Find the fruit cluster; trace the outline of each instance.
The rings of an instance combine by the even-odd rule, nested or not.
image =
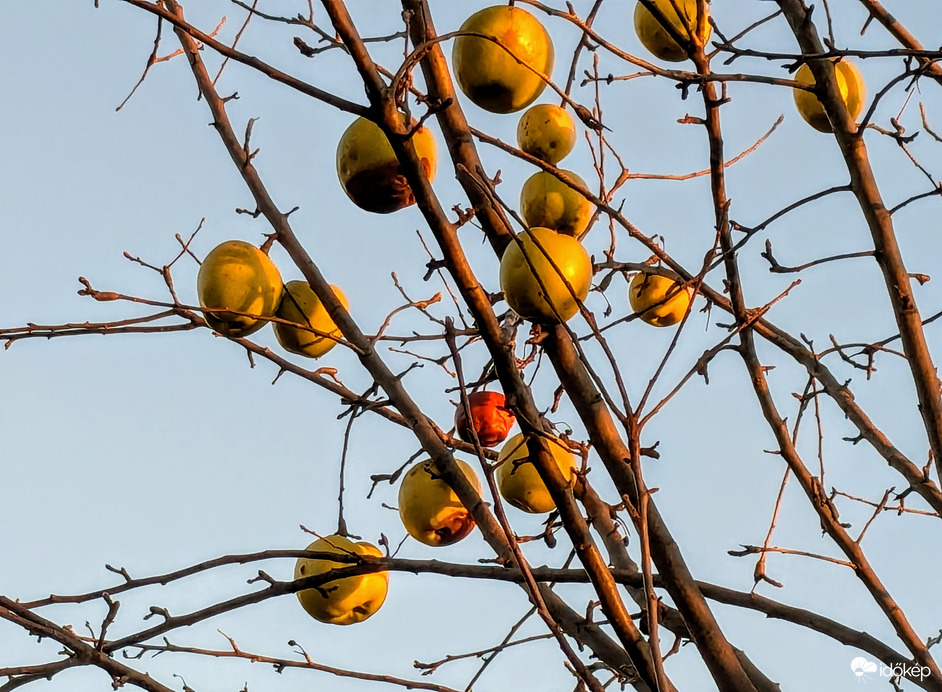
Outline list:
[[[500,285],[509,306],[524,319],[549,324],[567,321],[577,313],[591,286],[592,261],[580,242],[593,215],[593,203],[577,190],[588,187],[573,171],[558,169],[535,172],[521,187],[520,210],[527,227],[504,251],[500,264]],[[276,336],[288,351],[318,357],[335,343],[311,331],[333,334],[337,331],[323,307],[304,282],[289,282],[283,299],[278,271],[263,252],[234,240],[212,251],[200,273],[200,299],[211,327],[228,336],[242,336],[257,330],[272,314],[299,326],[275,323]],[[515,113],[531,105],[543,92],[553,67],[554,48],[548,33],[534,16],[519,7],[500,5],[481,10],[466,20],[454,42],[452,61],[456,80],[463,93],[476,105],[495,114]],[[462,440],[489,448],[504,442],[494,471],[497,490],[505,502],[527,513],[548,513],[556,506],[535,465],[535,455],[544,444],[521,433],[507,439],[515,420],[501,393],[478,391],[457,409],[454,427]],[[361,117],[344,132],[337,150],[337,173],[345,193],[359,208],[376,213],[391,213],[415,203],[415,197],[383,129]],[[398,498],[400,518],[408,534],[426,546],[450,546],[472,533],[475,519],[431,459],[409,469],[401,481]],[[656,58],[677,62],[690,57],[690,44],[703,45],[710,37],[710,24],[698,15],[698,0],[652,0],[660,18],[639,2],[633,18],[639,40]],[[384,603],[389,575],[379,572],[342,578],[297,593],[304,609],[319,621],[347,625],[367,619]],[[576,123],[563,107],[541,103],[526,110],[517,126],[517,144],[522,151],[553,168],[572,151],[576,141]],[[693,288],[654,269],[634,275],[628,290],[630,306],[642,321],[661,328],[679,323],[690,310]],[[835,64],[838,86],[853,119],[862,109],[864,87],[858,71],[843,59]],[[410,121],[412,143],[428,181],[434,178],[437,162],[437,147],[430,131]],[[381,556],[377,547],[336,535],[314,541],[308,549],[352,556]],[[831,131],[829,119],[813,90],[795,89],[795,100],[801,116],[819,131]],[[544,442],[565,480],[573,483],[578,463],[567,445],[556,437]],[[297,562],[295,579],[322,574],[352,562],[302,558]],[[456,462],[466,481],[480,494],[481,482],[469,463]],[[814,87],[810,68],[803,64],[795,78],[801,85]]]
[[[258,248],[244,241],[232,240],[220,244],[207,255],[200,268],[197,280],[197,293],[206,323],[215,331],[232,339],[254,334],[275,317],[273,327],[277,341],[289,352],[317,359],[333,348],[340,337],[340,332],[321,301],[306,282],[297,280],[283,284],[279,271],[270,258]],[[338,287],[330,286],[336,297],[345,308],[350,308],[346,297]]]
[[[591,260],[579,240],[592,217],[592,202],[552,173],[541,171],[528,178],[521,191],[520,208],[529,229],[508,246],[501,259],[500,284],[509,305],[523,318],[548,323],[570,320],[588,294],[593,271]],[[542,93],[553,64],[553,44],[543,26],[529,13],[513,6],[492,6],[469,17],[454,44],[453,64],[458,85],[473,103],[494,113],[514,113],[531,104]],[[456,411],[455,428],[461,440],[491,448],[503,442],[494,474],[498,492],[509,505],[529,513],[550,513],[556,506],[534,463],[539,444],[520,433],[506,440],[516,420],[500,392],[477,391]],[[229,336],[245,335],[260,327],[279,303],[280,279],[268,257],[248,244],[226,243],[227,252],[238,251],[237,271],[226,269],[221,257],[217,269],[211,262],[204,290],[201,271],[200,292],[202,306],[232,311],[206,313],[211,327]],[[345,131],[337,148],[337,174],[344,191],[357,206],[372,213],[392,213],[416,201],[386,134],[375,123],[360,117]],[[431,459],[408,470],[400,484],[398,500],[400,518],[408,534],[426,546],[450,546],[468,536],[476,525],[471,513]],[[388,574],[380,572],[340,578],[297,593],[301,604],[311,616],[322,622],[344,625],[363,621],[378,610],[387,595]],[[572,151],[577,137],[574,119],[560,106],[539,104],[526,111],[517,125],[519,149],[554,167]],[[665,324],[676,311],[685,314],[690,294],[685,290],[661,305],[668,290],[654,274],[640,287],[648,305],[639,311],[658,315],[651,323]],[[380,556],[377,547],[334,534],[311,543],[308,550],[354,556]],[[428,129],[413,124],[412,143],[429,181],[434,177],[437,156],[435,141]],[[545,444],[567,483],[574,482],[577,462],[564,441],[551,437]],[[322,558],[299,558],[294,579],[320,575],[352,563]],[[292,303],[297,310],[278,309],[285,318],[298,323],[300,314],[312,322],[322,314],[298,297]],[[480,494],[481,482],[469,463],[456,461],[467,482]],[[583,188],[587,185],[575,172],[562,170],[561,174]],[[279,336],[283,346],[300,353],[297,342],[291,347]],[[314,340],[317,336],[287,327]],[[679,297],[688,301],[677,309]],[[286,326],[276,323],[276,334]]]
[[[541,170],[525,181],[520,194],[520,210],[528,230],[518,235],[502,254],[500,269],[500,285],[507,303],[521,317],[539,323],[565,322],[574,316],[589,293],[593,271],[591,260],[580,242],[593,215],[593,204],[575,188],[587,189],[586,183],[575,172],[559,168],[558,173]],[[521,8],[495,5],[475,13],[462,26],[453,46],[453,63],[456,79],[464,94],[479,107],[497,113],[516,112],[533,102],[544,89],[553,66],[553,41],[537,19]],[[576,123],[563,107],[541,103],[526,110],[516,126],[519,149],[553,167],[572,151],[576,140]],[[655,274],[644,274],[641,281],[635,280],[628,295],[633,308],[647,323],[661,327],[676,323],[685,315],[693,293],[687,288]],[[686,54],[641,4],[635,19],[640,38],[657,55],[681,60]],[[696,0],[690,0],[679,5],[689,16],[682,23],[671,6],[679,30],[696,18]]]
[[[450,546],[468,536],[476,525],[470,511],[442,476],[434,461],[426,460],[409,469],[401,481],[398,496],[400,518],[408,534],[423,544],[434,547]],[[380,571],[333,580],[298,592],[298,597],[304,610],[317,620],[329,624],[346,625],[361,622],[376,612],[385,601],[388,585],[388,573]],[[555,503],[534,465],[533,449],[524,434],[517,434],[506,441],[499,455],[495,475],[499,494],[509,504],[528,513],[546,513],[555,509]],[[492,447],[504,441],[515,421],[501,393],[480,391],[468,396],[469,419],[463,406],[459,407],[455,419],[456,430],[462,439]],[[366,542],[357,543],[337,534],[313,541],[306,550],[348,556],[351,560],[343,561],[326,558],[300,558],[296,563],[294,579],[321,575],[355,564],[353,557],[382,557],[378,547]],[[552,456],[567,482],[573,483],[577,465],[574,455],[560,438],[550,438],[547,443]],[[482,488],[478,476],[467,462],[456,460],[461,473],[480,495]]]
[[[555,509],[555,505],[534,464],[534,451],[525,435],[518,434],[506,439],[515,422],[514,414],[507,408],[504,396],[497,392],[478,391],[469,395],[467,404],[470,411],[470,421],[463,405],[457,409],[455,419],[456,431],[463,440],[470,442],[475,440],[483,446],[492,447],[506,440],[499,454],[495,472],[498,493],[509,504],[528,513],[546,513]],[[399,513],[407,532],[422,543],[432,546],[446,546],[457,542],[469,534],[475,525],[470,511],[462,504],[457,495],[440,475],[433,461],[429,460],[411,469],[404,477],[399,490]],[[575,458],[563,441],[557,438],[549,438],[548,445],[554,460],[568,482],[574,481]],[[481,485],[473,469],[460,459],[458,465],[464,475],[480,495]]]

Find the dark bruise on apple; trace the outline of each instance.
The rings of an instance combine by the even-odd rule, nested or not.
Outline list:
[[[419,542],[432,547],[448,546],[461,540],[470,534],[475,525],[473,517],[454,491],[440,475],[433,461],[427,460],[409,470],[401,481],[398,497],[400,519],[408,533]],[[472,467],[464,461],[456,460],[457,465],[468,480],[480,493],[481,489],[480,482]]]
[[[498,81],[493,81],[466,87],[466,94],[471,101],[487,111],[499,114],[513,113],[517,108],[514,102],[515,95],[514,90],[503,83]]]
[[[352,175],[345,185],[345,191],[351,200],[359,207],[369,212],[385,214],[410,206],[415,203],[415,197],[397,160],[379,166],[362,170]],[[426,176],[430,178],[433,170],[431,162],[423,157],[420,161]]]
[[[441,515],[436,526],[432,529],[430,537],[436,546],[447,546],[459,542],[470,534],[475,527],[475,522],[468,510],[463,505],[449,513]],[[425,473],[432,473],[426,469]]]
[[[391,213],[415,203],[415,198],[387,136],[377,124],[362,117],[357,119],[345,130],[338,144],[336,156],[336,167],[339,181],[348,197],[360,208],[373,213]],[[437,163],[437,147],[430,129],[412,122],[413,131],[410,136],[412,143],[419,158],[425,175],[430,182],[434,179]],[[406,116],[400,112],[401,123],[406,124]]]

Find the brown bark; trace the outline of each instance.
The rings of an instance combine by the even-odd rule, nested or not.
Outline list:
[[[875,573],[857,542],[851,539],[840,522],[835,509],[817,480],[808,470],[799,456],[785,423],[776,409],[763,368],[756,353],[752,330],[749,324],[751,320],[742,293],[736,256],[732,244],[727,216],[728,201],[726,196],[722,158],[722,140],[718,111],[720,104],[712,82],[702,85],[707,114],[705,122],[711,145],[711,177],[717,226],[724,255],[731,304],[738,324],[745,327],[740,334],[740,352],[748,372],[761,409],[780,447],[780,452],[818,514],[822,527],[848,557],[857,575],[895,628],[897,634],[918,661],[929,668],[934,678],[933,683],[942,685],[939,670],[926,647]],[[811,62],[812,67],[828,73],[829,87],[833,87],[842,112],[835,131],[844,130],[846,134],[852,123],[837,89],[833,66],[826,62]],[[798,21],[797,9],[801,0],[780,0],[780,4],[794,29],[800,23],[807,31],[807,14]],[[700,50],[694,59],[700,72],[709,71],[709,61]],[[860,179],[854,180],[852,172],[852,180],[856,192]],[[816,75],[819,84],[823,84],[825,79]],[[868,194],[875,193],[875,183]]]
[[[912,374],[922,417],[938,475],[942,478],[942,387],[928,347],[912,288],[910,276],[905,266],[895,234],[892,218],[883,201],[872,169],[862,131],[858,131],[843,102],[832,64],[826,60],[810,60],[808,64],[819,86],[818,95],[827,112],[851,179],[852,188],[872,236],[876,260],[883,275],[902,343]],[[801,0],[778,0],[803,53],[807,55],[820,55],[824,49],[810,16],[810,12]]]
[[[511,564],[518,563],[525,572],[528,568],[514,552],[504,531],[455,462],[453,457],[428,420],[410,397],[395,374],[390,371],[335,296],[317,267],[295,237],[286,216],[274,204],[243,146],[236,137],[227,117],[222,100],[216,94],[208,73],[200,60],[197,45],[182,26],[182,12],[175,2],[167,0],[168,9],[178,21],[175,31],[184,48],[202,93],[213,113],[215,126],[256,201],[258,208],[276,231],[277,238],[297,265],[347,340],[358,348],[361,362],[387,394],[448,482],[472,513],[484,536],[501,558]],[[630,675],[635,666],[622,649],[612,643],[600,628],[573,611],[547,585],[538,585],[532,596],[551,613],[555,623],[589,646],[614,669]],[[410,141],[390,132],[392,142],[406,150],[396,154],[415,163],[413,190],[424,190],[425,204],[437,204]],[[401,127],[394,104],[388,99],[380,104],[388,123]],[[591,688],[596,689],[598,684],[590,673],[582,676]],[[437,218],[444,228],[453,230],[440,209]],[[474,293],[486,302],[487,296],[475,281]],[[573,666],[584,669],[580,661],[569,656]],[[378,88],[381,82],[368,80],[366,85]],[[613,585],[610,594],[621,601]],[[359,58],[367,61],[368,55],[361,51]],[[634,626],[624,610],[628,626]],[[637,688],[643,692],[649,689],[642,684]],[[605,577],[615,585],[606,569]],[[561,639],[561,646],[569,646]]]
[[[878,0],[859,0],[874,18],[893,36],[905,47],[918,51],[923,51],[924,47],[902,24],[895,19]],[[942,84],[942,65],[925,57],[916,57],[920,64],[931,77]]]
[[[449,222],[420,165],[410,141],[396,130],[401,126],[395,101],[384,85],[342,3],[331,0],[325,0],[324,4],[339,35],[347,46],[368,86],[368,95],[374,108],[383,114],[379,124],[387,133],[415,195],[416,200],[444,254],[445,261],[478,325],[481,334],[491,353],[509,405],[513,408],[523,431],[531,436],[528,443],[535,456],[535,465],[549,490],[580,560],[590,576],[606,617],[634,664],[644,684],[654,690],[657,686],[650,650],[631,618],[573,497],[568,483],[560,471],[541,436],[546,434],[539,412],[517,366],[512,352],[505,341],[489,300],[473,273],[458,239],[455,225]],[[466,162],[465,169],[473,170],[474,162]],[[409,21],[414,27],[418,19],[414,14]],[[428,50],[430,54],[439,49],[436,45]],[[500,237],[494,237],[495,244],[500,245]]]
[[[648,525],[645,529],[651,536],[654,561],[665,580],[666,587],[686,620],[692,636],[712,671],[721,690],[737,691],[754,689],[733,650],[724,636],[685,564],[678,547],[670,535],[653,502],[648,499],[649,509]],[[625,467],[632,457],[616,429],[609,413],[577,355],[563,326],[549,332],[543,344],[566,391],[576,408],[589,433],[590,438],[621,493],[637,507],[641,500],[638,480]],[[421,63],[430,96],[454,100],[454,92],[439,46],[432,46]],[[424,3],[419,0],[407,0],[403,5],[413,12],[411,29],[414,43],[419,46],[426,43],[436,35]],[[477,186],[468,184],[459,178],[476,209],[491,204]],[[447,140],[455,135],[439,117]],[[467,166],[461,159],[454,159],[456,167]],[[416,17],[424,17],[423,26],[416,23]],[[457,103],[453,102],[449,109],[458,109]],[[486,232],[492,231],[482,220]]]

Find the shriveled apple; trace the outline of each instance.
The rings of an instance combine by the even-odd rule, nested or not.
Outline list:
[[[459,403],[455,416],[455,424],[459,437],[470,444],[473,440],[473,432],[477,434],[480,444],[486,447],[491,447],[504,441],[515,422],[515,417],[512,411],[507,407],[504,395],[498,392],[480,391],[468,394],[468,404],[471,411],[471,422],[466,414],[464,406]]]

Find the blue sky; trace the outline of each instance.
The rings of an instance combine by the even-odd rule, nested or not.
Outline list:
[[[115,584],[106,562],[142,577],[228,553],[306,546],[299,523],[326,534],[336,527],[337,475],[346,421],[337,398],[286,374],[262,360],[252,368],[242,349],[203,329],[169,334],[89,336],[19,341],[0,354],[0,460],[2,468],[0,593],[23,600]],[[5,160],[0,169],[0,327],[123,319],[148,310],[129,303],[97,303],[76,294],[82,275],[96,288],[165,301],[161,277],[124,258],[124,252],[162,266],[202,222],[193,250],[200,256],[229,238],[260,242],[267,224],[235,210],[254,206],[210,123],[183,56],[159,63],[123,110],[116,111],[139,77],[153,43],[155,20],[122,2],[8,1],[0,4],[0,115]],[[350,118],[231,63],[219,83],[238,131],[253,116],[257,164],[278,205],[291,209],[294,228],[330,281],[342,286],[364,331],[373,333],[403,300],[392,284],[393,271],[412,299],[430,298],[443,286],[422,280],[428,258],[416,231],[424,225],[416,208],[381,217],[357,210],[343,195],[334,172],[334,147]],[[710,365],[710,385],[695,377],[646,429],[644,443],[660,442],[661,460],[646,463],[647,482],[697,577],[749,591],[754,561],[729,557],[726,551],[764,538],[783,469],[762,419],[737,356],[725,352]],[[172,635],[174,643],[225,648],[217,628],[236,638],[243,650],[290,658],[289,638],[300,642],[320,663],[416,678],[411,663],[493,646],[529,607],[522,591],[509,585],[395,574],[387,603],[374,618],[355,627],[331,628],[311,621],[289,596]],[[847,181],[834,139],[810,130],[796,113],[788,89],[735,84],[723,114],[728,155],[747,149],[784,113],[785,121],[765,144],[728,170],[732,219],[752,225],[806,194]],[[632,173],[683,173],[708,167],[703,131],[676,120],[703,111],[696,94],[683,102],[670,81],[646,77],[600,87],[604,121]],[[801,273],[802,284],[768,314],[773,321],[824,346],[832,333],[841,342],[872,341],[895,333],[881,276],[871,261],[858,258]],[[740,254],[749,304],[760,306],[783,291],[795,277],[771,274],[759,253],[768,237],[783,265],[869,248],[870,238],[852,199],[845,194],[796,211],[757,236]],[[860,653],[809,632],[747,613],[717,608],[728,634],[784,689],[857,690],[848,664]],[[940,572],[938,523],[929,517],[882,515],[863,542],[880,576],[925,638],[939,632],[942,615],[927,587]],[[393,471],[419,448],[410,434],[374,416],[357,420],[348,454],[347,520],[351,530],[374,542],[383,532],[395,546],[405,535],[394,510],[397,488],[383,484],[369,501],[370,475]],[[687,266],[697,268],[714,235],[707,177],[684,182],[636,180],[624,188],[625,215]],[[759,587],[761,594],[822,612],[898,646],[888,624],[846,567],[773,554],[768,570],[785,588]],[[150,659],[143,666],[170,686],[215,689],[288,690],[304,685],[356,691],[378,685],[301,671],[275,675],[265,666],[181,656]],[[927,451],[907,369],[898,358],[882,357],[872,381],[831,359],[830,364],[898,447],[922,465]],[[352,100],[365,101],[351,63],[337,50],[310,60],[299,56],[290,39],[302,29],[253,21],[242,49]],[[828,485],[874,500],[901,482],[871,450],[841,441],[856,432],[835,405],[821,404]],[[152,604],[180,613],[247,590],[252,566],[196,577],[178,586],[125,596],[115,632],[134,632]],[[481,692],[513,686],[560,692],[574,687],[556,647],[544,642],[498,657],[474,689]],[[612,331],[612,344],[637,399],[674,331],[655,331],[636,321]],[[910,271],[932,274],[940,256],[937,198],[897,213],[897,232]],[[891,140],[871,132],[867,141],[888,206],[932,187]],[[837,556],[796,487],[788,487],[775,544]],[[717,311],[694,314],[656,392],[663,395],[723,333]],[[453,414],[453,378],[428,362],[404,380],[409,391],[445,429]],[[920,128],[918,103],[924,101],[931,124],[942,113],[937,84],[923,84],[911,98],[898,86],[876,111],[881,127],[898,114],[910,132]],[[794,420],[794,398],[806,383],[803,371],[769,346],[759,345],[777,403]],[[865,15],[855,2],[834,5],[839,44],[869,49],[894,45],[878,25],[858,36]],[[0,666],[45,660],[58,650],[0,622]],[[888,7],[928,45],[937,45],[942,6],[887,0]],[[243,18],[232,3],[190,3],[186,16],[207,29],[228,17],[219,37],[231,42]],[[475,535],[444,552],[407,541],[399,555],[473,563],[490,554]],[[489,171],[501,170],[499,193],[513,205],[529,167],[482,146]],[[597,25],[630,52],[643,52],[630,28],[632,8],[609,2]],[[388,33],[400,13],[360,0],[348,3],[364,35]],[[475,271],[489,290],[497,291],[497,262],[470,225],[462,230]],[[714,13],[729,36],[766,11],[768,4],[715,1]],[[689,646],[667,664],[678,689],[706,689],[704,669]],[[364,392],[372,383],[349,351],[338,348],[316,364],[334,367],[349,388]],[[463,102],[471,124],[512,142],[516,116],[493,116]],[[109,683],[98,671],[80,671],[39,684],[50,690],[98,690]],[[563,81],[576,35],[558,19],[547,23],[557,45],[556,80]],[[861,65],[871,97],[901,67],[898,59],[872,59]],[[795,51],[781,17],[757,32],[754,44],[766,50]],[[454,30],[479,2],[455,4],[433,2],[439,30]],[[911,148],[929,172],[939,172],[942,147],[923,131]],[[195,304],[196,263],[180,260],[173,275],[182,301]],[[43,611],[78,628],[105,615],[97,605]],[[478,662],[446,665],[431,681],[463,688]],[[583,138],[562,165],[592,181],[590,149]],[[434,185],[446,209],[464,201],[445,164]],[[389,333],[427,332],[435,326],[413,312],[395,317]],[[940,310],[938,279],[916,289],[924,317]],[[778,63],[745,59],[727,68],[785,77]],[[566,552],[526,544],[531,563],[559,565]],[[539,406],[550,406],[555,386],[545,366],[534,384]],[[817,442],[808,417],[799,442],[807,463],[816,467]],[[848,502],[840,505],[856,536],[870,511]],[[608,295],[616,317],[628,311],[624,283],[617,279]],[[622,236],[617,257],[642,262],[650,253]],[[608,243],[608,230],[599,224],[585,243],[598,258]],[[374,48],[383,64],[394,67],[403,47],[398,43]],[[600,74],[635,71],[600,52]],[[301,276],[277,248],[272,254],[286,281]],[[539,532],[539,518],[512,515],[520,534]],[[302,12],[306,2],[263,2],[274,13]],[[554,419],[585,435],[565,401]],[[486,360],[481,347],[465,356],[466,371],[476,372]],[[584,588],[564,588],[579,611],[591,597]],[[287,579],[294,565],[284,560],[264,568]],[[393,369],[406,369],[412,356],[388,353]],[[161,56],[178,47],[165,27]],[[614,496],[590,458],[599,490]],[[926,330],[938,359],[938,326]],[[592,86],[573,93],[591,105]],[[588,305],[601,313],[605,302],[593,294]],[[276,348],[270,329],[256,340]],[[544,631],[532,621],[520,635]],[[447,298],[433,313],[447,314]]]

